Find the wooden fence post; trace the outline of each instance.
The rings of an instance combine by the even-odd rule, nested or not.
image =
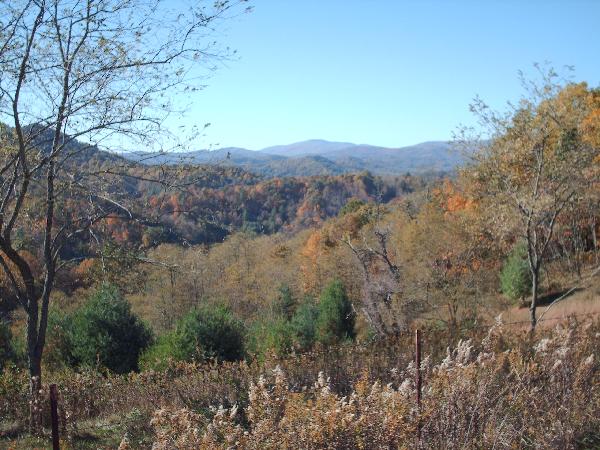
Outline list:
[[[58,399],[57,384],[50,384],[50,403],[51,411],[52,433],[52,440],[53,450],[60,450],[59,435],[58,412]]]

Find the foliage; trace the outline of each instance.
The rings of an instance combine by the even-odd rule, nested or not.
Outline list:
[[[318,342],[327,345],[354,338],[354,313],[352,309],[352,305],[346,293],[346,291],[341,281],[337,280],[330,283],[321,294],[320,300],[318,306],[318,313],[316,329]]]
[[[138,370],[138,358],[142,351],[149,346],[152,340],[152,335],[148,327],[131,311],[131,307],[114,286],[104,285],[92,295],[84,306],[74,314],[71,331],[69,335],[73,357],[78,365],[93,367],[99,365],[117,373],[126,373]]]
[[[289,285],[284,285],[279,286],[277,297],[273,305],[273,313],[276,317],[280,317],[288,321],[292,318],[296,305],[296,300],[294,299],[292,291]]]
[[[359,199],[350,199],[340,210],[338,214],[340,217],[350,213],[352,213],[358,210],[364,205],[365,205],[365,202]]]
[[[145,434],[143,440],[165,445],[164,439],[212,439],[204,447],[225,448],[244,434],[235,448],[366,448],[403,448],[412,446],[417,425],[421,424],[423,446],[427,448],[490,448],[499,442],[508,443],[503,448],[519,448],[525,442],[545,448],[592,448],[598,437],[600,402],[598,362],[600,345],[599,323],[578,324],[573,321],[548,330],[539,328],[533,338],[500,324],[488,329],[472,330],[471,341],[449,341],[443,332],[427,332],[424,342],[422,409],[419,415],[414,403],[413,334],[367,345],[349,345],[255,363],[177,363],[164,370],[121,375],[88,371],[54,373],[45,383],[58,383],[61,399],[61,418],[66,418],[67,432],[65,437],[70,447],[79,448],[78,436],[87,435],[95,438],[94,447],[117,447],[106,442],[121,439],[134,426],[140,434],[154,414],[154,436]],[[0,376],[0,420],[23,423],[27,416],[27,372],[9,367]],[[107,434],[100,434],[98,423],[102,423]],[[172,440],[166,448],[176,448]],[[238,411],[230,416],[234,404]]]
[[[290,327],[292,331],[294,342],[298,349],[304,351],[310,350],[316,342],[316,338],[317,330],[316,331],[319,310],[313,299],[307,296],[302,303],[298,307],[290,323]]]
[[[532,330],[537,324],[536,311],[540,280],[539,276],[547,261],[560,224],[570,209],[575,208],[583,192],[591,192],[598,177],[598,157],[600,149],[594,145],[593,135],[599,118],[595,110],[594,91],[589,89],[586,83],[565,83],[553,69],[538,66],[540,81],[521,79],[526,93],[517,106],[504,113],[495,112],[478,98],[471,108],[485,129],[481,134],[494,137],[488,141],[464,139],[466,145],[477,148],[474,154],[475,162],[462,172],[469,178],[472,196],[489,208],[490,228],[501,238],[513,236],[526,242],[531,275],[530,321]]]
[[[264,321],[260,320],[254,323],[250,330],[248,338],[248,352],[263,359],[268,353],[272,352],[279,356],[285,355],[292,349],[294,337],[290,322],[283,317],[268,319]]]
[[[500,283],[502,292],[513,301],[519,300],[523,303],[524,298],[531,293],[531,273],[527,259],[527,250],[525,244],[518,244],[513,249],[506,260],[500,275]]]
[[[244,332],[242,324],[234,317],[229,309],[223,306],[207,307],[192,310],[179,321],[172,338],[168,341],[172,343],[172,354],[175,359],[185,361],[203,361],[210,358],[214,358],[220,361],[235,361],[244,357]]]
[[[257,320],[253,325],[249,334],[249,347],[250,353],[263,357],[270,352],[274,352],[277,356],[282,356],[294,349],[301,351],[308,351],[313,348],[316,341],[316,330],[319,310],[312,297],[307,297],[299,304],[293,303],[295,311],[292,312],[291,308],[278,308],[281,304],[281,300],[291,294],[289,288],[280,289],[281,296],[275,303],[275,311],[280,311],[272,317],[264,320]]]
[[[48,328],[46,344],[46,350],[44,356],[44,364],[49,368],[56,371],[68,367],[75,367],[77,364],[77,360],[73,354],[73,325],[74,313],[68,314],[56,308],[51,308],[49,312],[48,323]]]
[[[180,357],[177,347],[175,332],[172,331],[159,336],[152,345],[147,348],[140,356],[139,363],[140,368],[144,371],[149,370],[164,370],[174,361]]]

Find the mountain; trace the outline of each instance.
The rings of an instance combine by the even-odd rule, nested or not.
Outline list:
[[[444,141],[430,141],[411,146],[398,148],[388,148],[363,144],[359,145],[345,142],[333,142],[322,140],[310,140],[291,144],[269,147],[256,151],[239,148],[225,148],[212,151],[201,150],[185,153],[164,153],[154,154],[139,152],[123,154],[126,158],[147,164],[177,164],[182,162],[198,164],[233,166],[267,177],[335,175],[368,171],[378,175],[397,175],[409,172],[418,174],[429,172],[450,172],[464,162],[464,157],[452,149],[451,143]]]
[[[272,161],[287,159],[283,156],[273,155],[241,148],[231,147],[208,151],[209,150],[200,150],[182,153],[173,152],[157,153],[137,152],[123,153],[123,156],[134,161],[153,165],[162,164],[183,164],[187,163],[216,165],[231,164],[238,166],[251,165]]]
[[[262,149],[260,152],[275,155],[280,155],[288,157],[312,155],[323,155],[327,153],[353,147],[355,144],[343,142],[334,142],[323,140],[308,140],[306,141],[298,142],[293,144],[273,146]]]

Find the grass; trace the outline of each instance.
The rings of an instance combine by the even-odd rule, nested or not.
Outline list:
[[[580,321],[589,318],[593,318],[600,315],[600,274],[592,278],[586,280],[580,285],[576,285],[573,292],[554,304],[551,302],[561,297],[555,293],[547,295],[547,299],[537,310],[537,317],[542,319],[537,326],[542,329],[547,329],[555,327],[561,321],[567,320],[570,317],[577,317]],[[522,322],[515,327],[518,329],[527,329],[529,326],[529,309],[520,307],[514,306],[507,309],[502,315],[503,320],[507,323],[518,322]],[[568,289],[560,291],[564,294]]]

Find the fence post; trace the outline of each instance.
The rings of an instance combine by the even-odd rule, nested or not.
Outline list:
[[[420,409],[421,399],[422,380],[421,375],[421,330],[417,329],[415,332],[415,355],[416,377],[416,399],[417,405]]]
[[[416,394],[417,414],[419,415],[417,421],[417,426],[416,447],[417,449],[421,448],[420,441],[421,443],[421,420],[420,416],[421,404],[422,376],[421,378],[421,330],[416,328],[415,333],[415,359],[416,377],[415,381],[416,389]]]
[[[60,450],[59,437],[58,411],[58,399],[57,384],[50,384],[50,403],[51,411],[52,433],[52,440],[53,450]]]

